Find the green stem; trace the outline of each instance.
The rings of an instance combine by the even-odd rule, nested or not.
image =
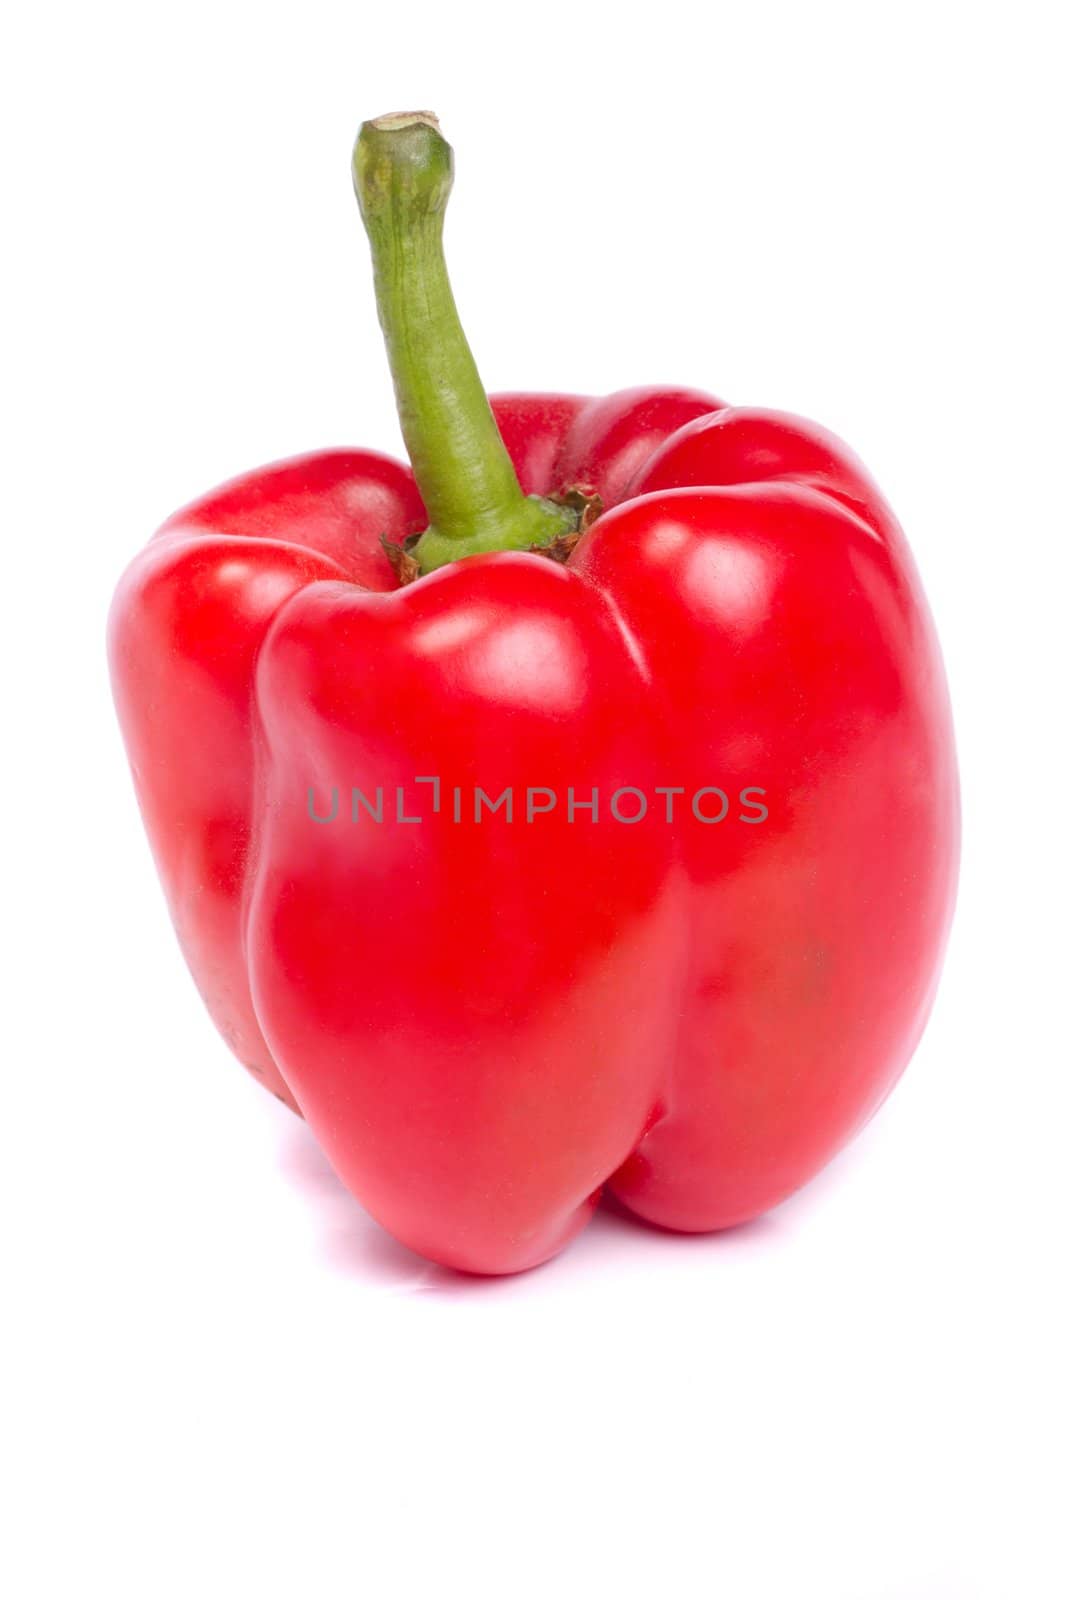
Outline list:
[[[384,116],[361,126],[353,156],[354,186],[372,251],[377,306],[394,382],[401,429],[431,524],[412,551],[422,573],[463,557],[487,551],[541,548],[575,531],[575,511],[540,497],[524,496],[499,432],[459,320],[446,269],[442,244],[444,213],[452,182],[452,151],[429,112]]]

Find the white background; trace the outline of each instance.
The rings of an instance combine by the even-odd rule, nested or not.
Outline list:
[[[16,1600],[77,1597],[720,1596],[727,1600],[1040,1600],[1064,1594],[1063,1029],[1064,281],[1062,67],[1050,4],[771,4],[588,8],[572,2],[479,11],[457,4],[119,4],[21,6],[3,44],[3,570],[5,1020],[2,1155],[5,1236],[6,1590]],[[233,1064],[205,1017],[169,930],[111,713],[104,668],[103,617],[118,571],[170,509],[236,470],[320,444],[400,446],[346,163],[361,118],[423,104],[438,110],[458,156],[448,238],[456,292],[488,386],[599,390],[662,379],[811,414],[847,437],[877,475],[910,533],[942,633],[957,714],[964,782],[966,856],[957,923],[937,1011],[904,1083],[869,1130],[811,1188],[760,1225],[719,1239],[670,1238],[605,1215],[554,1265],[508,1282],[461,1281],[396,1247],[340,1190],[302,1127]]]

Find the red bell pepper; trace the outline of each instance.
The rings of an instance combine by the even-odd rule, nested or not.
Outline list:
[[[109,629],[114,688],[139,798],[181,944],[212,1017],[244,1065],[305,1117],[343,1181],[392,1233],[429,1257],[477,1273],[514,1272],[547,1259],[584,1225],[605,1185],[638,1216],[686,1232],[730,1227],[773,1207],[817,1172],[880,1105],[912,1053],[931,1003],[953,904],[958,848],[957,784],[949,708],[935,634],[901,530],[861,464],[829,433],[797,418],[679,389],[636,389],[597,400],[552,394],[485,398],[451,298],[440,242],[452,157],[432,118],[418,113],[365,124],[353,166],[412,471],[378,454],[343,450],[276,464],[230,484],[171,517],[121,580]]]

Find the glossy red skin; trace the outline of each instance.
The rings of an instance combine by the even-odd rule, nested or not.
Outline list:
[[[958,802],[950,715],[936,638],[901,531],[860,464],[823,429],[779,413],[734,409],[694,391],[631,390],[605,399],[508,395],[492,402],[525,491],[545,493],[579,483],[598,489],[609,506],[564,567],[532,554],[480,555],[396,591],[378,536],[399,539],[426,520],[409,471],[381,456],[337,451],[253,473],[172,518],[129,569],[112,609],[111,650],[116,695],[143,811],[185,956],[216,1022],[246,1066],[304,1114],[341,1178],[394,1235],[431,1258],[471,1272],[514,1272],[546,1260],[583,1226],[605,1184],[639,1216],[680,1231],[722,1228],[761,1214],[813,1176],[874,1111],[906,1065],[929,1010],[951,914],[958,859]],[[603,818],[451,821],[450,789],[508,788],[600,789]],[[622,786],[766,790],[767,820],[701,825],[680,798],[627,827],[607,817],[607,797]],[[310,822],[306,795],[402,786],[421,823]],[[437,775],[444,789],[440,814],[413,778]]]

